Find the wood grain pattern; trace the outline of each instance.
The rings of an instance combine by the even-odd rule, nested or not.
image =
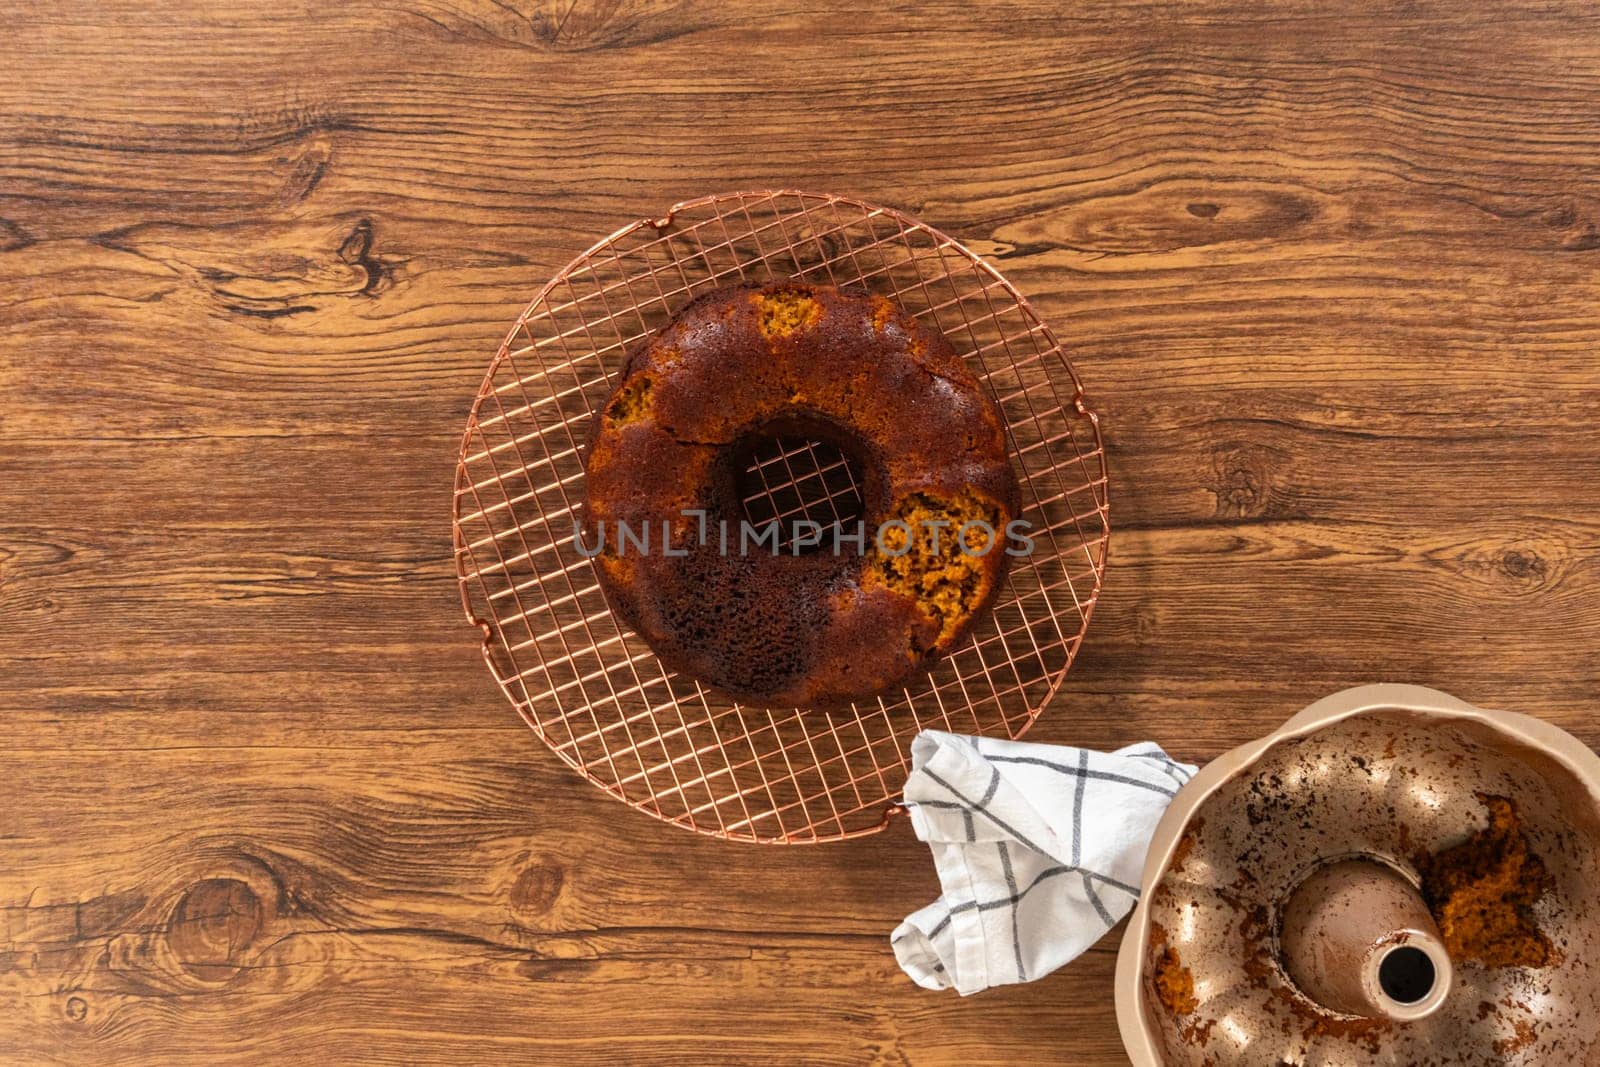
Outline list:
[[[924,854],[903,826],[862,843],[792,851],[725,845],[653,823],[582,784],[531,738],[495,692],[457,608],[447,531],[453,459],[472,394],[503,331],[542,280],[599,234],[691,194],[780,185],[835,190],[907,208],[993,257],[1068,343],[1107,427],[1114,492],[1111,571],[1083,653],[1035,737],[1103,746],[1156,737],[1187,760],[1212,758],[1332,689],[1375,679],[1414,681],[1545,717],[1599,743],[1600,526],[1600,12],[1571,0],[1502,4],[927,3],[896,13],[842,3],[705,5],[654,0],[413,0],[385,6],[106,2],[4,6],[0,99],[0,1060],[10,1063],[398,1062],[963,1064],[1122,1062],[1110,1009],[1113,939],[1047,980],[966,1000],[918,991],[895,970],[885,934],[937,890]]]

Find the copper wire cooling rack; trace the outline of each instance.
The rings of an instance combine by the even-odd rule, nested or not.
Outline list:
[[[909,765],[909,741],[923,728],[1019,737],[1058,688],[1080,645],[1101,583],[1109,528],[1104,454],[1097,418],[1084,404],[1080,380],[1047,327],[1001,274],[960,243],[900,212],[832,195],[768,191],[714,196],[678,204],[663,217],[636,221],[594,245],[549,282],[520,316],[488,369],[465,431],[453,495],[455,553],[465,614],[481,629],[488,668],[524,719],[561,758],[607,792],[663,820],[709,835],[765,842],[813,842],[865,835],[886,826]],[[1001,405],[1037,546],[1031,556],[1015,559],[997,605],[967,642],[911,687],[843,712],[758,708],[734,703],[663,667],[644,642],[615,619],[573,535],[584,497],[584,445],[593,411],[607,400],[628,351],[698,295],[737,282],[797,279],[880,292],[944,334]],[[860,507],[845,459],[816,441],[782,440],[751,460],[743,482],[749,518],[806,516],[828,524]]]

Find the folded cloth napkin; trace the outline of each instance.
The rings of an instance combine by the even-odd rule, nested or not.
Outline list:
[[[908,917],[890,936],[899,964],[918,985],[970,994],[995,985],[1027,981],[1049,973],[1084,952],[1134,906],[1149,841],[1164,809],[1197,768],[1174,761],[1155,743],[1136,744],[1109,754],[1081,749],[923,731],[912,743],[912,769],[903,793],[916,835],[930,845],[943,893],[939,899]]]

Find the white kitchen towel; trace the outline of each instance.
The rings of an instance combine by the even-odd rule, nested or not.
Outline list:
[[[1174,761],[1155,743],[1136,744],[1109,754],[1082,749],[924,731],[912,742],[912,769],[903,793],[917,837],[930,845],[943,896],[903,921],[890,936],[899,964],[916,983],[930,989],[954,988],[964,996],[992,986],[1033,980],[1058,968],[1084,952],[1134,906],[1148,845],[1161,814],[1197,768]]]

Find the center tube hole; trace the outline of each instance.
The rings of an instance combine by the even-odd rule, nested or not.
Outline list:
[[[1435,964],[1426,952],[1409,944],[1392,949],[1380,962],[1378,978],[1380,987],[1385,995],[1400,1004],[1413,1004],[1423,1000],[1432,992],[1436,979]]]
[[[757,530],[777,522],[779,551],[791,553],[797,536],[808,537],[811,529],[796,524],[817,523],[824,531],[819,545],[802,544],[801,553],[831,551],[835,542],[829,532],[837,522],[851,535],[863,514],[860,476],[847,457],[830,443],[803,436],[772,436],[752,441],[748,453],[739,457],[737,487],[745,518]]]

